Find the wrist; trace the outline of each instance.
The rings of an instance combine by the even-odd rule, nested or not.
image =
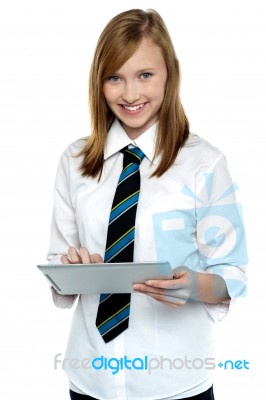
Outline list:
[[[226,284],[223,278],[219,275],[215,274],[207,273],[192,271],[193,278],[192,279],[193,282],[190,299],[202,302],[217,304],[226,300],[230,300],[230,297],[228,293]]]

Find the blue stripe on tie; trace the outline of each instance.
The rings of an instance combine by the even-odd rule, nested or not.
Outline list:
[[[107,251],[106,250],[105,257],[105,262],[108,262],[108,258],[109,259],[112,257],[124,247],[130,242],[134,239],[134,237],[135,229],[132,229],[131,231],[118,242]]]
[[[129,316],[129,304],[125,309],[110,320],[105,323],[105,324],[98,328],[101,335],[104,335],[106,332],[107,331]]]
[[[142,161],[145,156],[141,149],[137,147],[131,147],[133,148],[129,148],[128,151],[129,152],[136,154]]]
[[[109,222],[109,227],[115,220],[116,222],[118,218],[119,219],[123,214],[127,212],[138,203],[135,203],[133,204],[129,207],[123,212],[120,214],[115,218],[114,218],[110,221]]]
[[[138,170],[139,166],[137,165],[139,164],[133,163],[123,170],[120,176],[118,184],[122,183],[120,182],[122,181],[134,172]]]
[[[139,194],[139,192],[133,196],[121,204],[121,205],[111,212],[110,217],[109,223],[111,223],[113,219],[114,219],[122,213],[128,208],[134,204],[138,202]]]
[[[129,242],[123,247],[115,254],[106,261],[106,262],[110,263],[108,262],[112,262],[113,258],[114,258],[120,254],[118,253],[120,253],[128,246],[132,243],[134,243],[134,239],[131,239],[133,240]]]
[[[100,298],[100,302],[104,300],[111,295],[109,294],[101,294]]]

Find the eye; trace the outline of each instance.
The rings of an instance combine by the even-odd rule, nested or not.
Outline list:
[[[152,73],[146,72],[145,72],[140,75],[141,79],[145,80],[149,79],[152,75]]]
[[[113,83],[117,83],[121,81],[121,78],[119,76],[113,75],[114,76],[110,76],[108,79],[109,81]]]

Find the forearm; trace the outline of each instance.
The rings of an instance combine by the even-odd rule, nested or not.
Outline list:
[[[76,298],[77,300],[78,295],[63,295],[59,293],[52,287],[51,288],[51,289],[53,301],[56,307],[64,309],[68,308],[69,309],[72,307],[75,302]]]

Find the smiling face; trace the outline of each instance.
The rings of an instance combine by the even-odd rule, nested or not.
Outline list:
[[[118,71],[114,71],[103,83],[103,93],[109,107],[116,117],[120,120],[123,127],[126,132],[131,139],[135,139],[139,136],[156,122],[158,121],[161,107],[163,102],[167,77],[167,68],[160,48],[149,38],[143,38],[138,48],[132,56],[124,64]]]

